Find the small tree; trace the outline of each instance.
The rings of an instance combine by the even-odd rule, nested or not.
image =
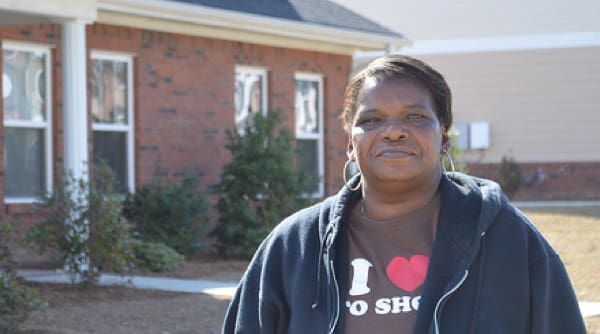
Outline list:
[[[521,169],[518,163],[514,160],[512,156],[503,156],[500,166],[499,170],[500,176],[499,183],[502,189],[507,196],[512,199],[519,189],[521,185],[522,177]]]
[[[42,253],[48,247],[57,249],[73,282],[84,283],[95,283],[101,270],[122,273],[129,269],[133,261],[133,252],[131,248],[131,237],[129,228],[121,216],[121,200],[115,189],[115,176],[107,165],[102,165],[95,168],[94,176],[89,183],[70,174],[66,175],[58,186],[38,204],[46,212],[44,220],[32,229],[30,237]]]
[[[220,254],[250,258],[261,241],[282,218],[307,205],[310,200],[307,196],[316,185],[317,180],[307,172],[300,169],[296,163],[296,157],[293,140],[289,132],[285,129],[275,130],[280,120],[280,111],[275,111],[266,116],[256,113],[251,122],[247,123],[243,136],[235,130],[227,130],[227,149],[231,152],[232,160],[224,168],[217,188],[220,196],[217,206],[220,215],[219,223],[211,234],[217,238]]]

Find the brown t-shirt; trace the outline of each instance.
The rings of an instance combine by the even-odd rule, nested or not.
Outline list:
[[[349,252],[348,291],[346,291],[345,326],[345,334],[412,333],[431,253],[438,216],[439,204],[437,198],[428,207],[400,219],[385,221],[370,221],[361,210],[360,202],[353,210],[348,228]]]

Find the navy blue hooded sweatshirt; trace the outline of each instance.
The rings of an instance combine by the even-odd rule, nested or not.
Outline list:
[[[520,211],[509,204],[496,183],[456,173],[448,173],[441,178],[441,205],[438,231],[436,236],[413,333],[474,333],[541,334],[562,333],[575,334],[586,332],[574,293],[563,264],[554,250]],[[348,274],[346,224],[352,207],[361,197],[361,191],[350,191],[344,187],[338,194],[292,215],[279,224],[261,244],[242,279],[227,312],[222,333],[273,334],[344,333],[344,308]],[[355,185],[359,181],[358,177],[352,180]]]

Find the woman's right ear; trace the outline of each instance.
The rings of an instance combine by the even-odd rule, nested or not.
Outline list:
[[[348,140],[347,148],[347,152],[346,152],[348,160],[350,161],[354,161],[355,160],[354,153],[354,149],[351,140]]]

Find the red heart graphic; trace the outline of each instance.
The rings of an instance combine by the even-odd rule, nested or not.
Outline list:
[[[423,284],[426,276],[429,260],[428,256],[422,255],[415,255],[410,258],[410,261],[403,257],[396,257],[391,260],[386,269],[386,273],[389,279],[393,284],[402,289],[411,292]]]

